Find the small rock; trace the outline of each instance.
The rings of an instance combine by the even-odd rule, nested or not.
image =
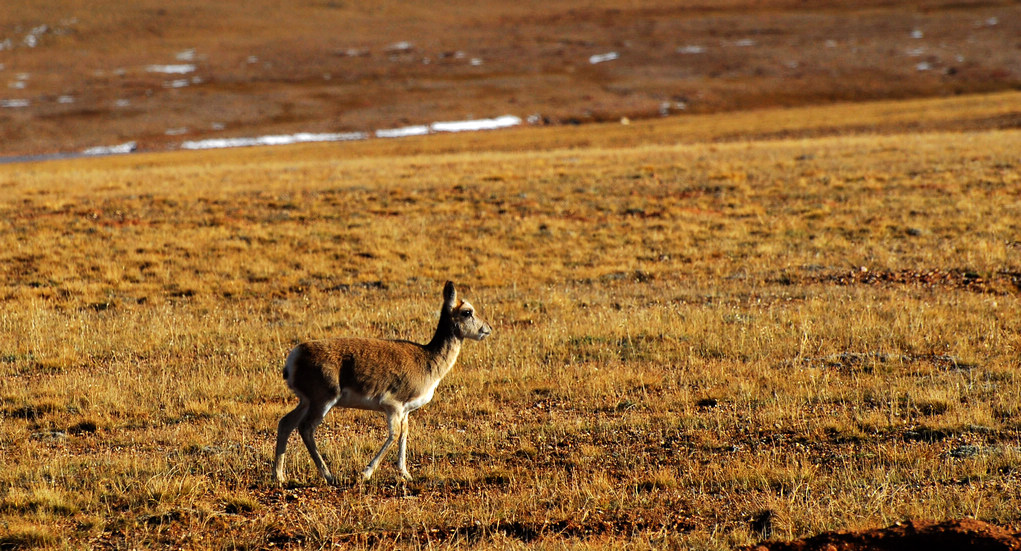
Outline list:
[[[948,453],[951,457],[961,459],[975,457],[981,453],[981,448],[974,445],[960,445],[951,449]]]

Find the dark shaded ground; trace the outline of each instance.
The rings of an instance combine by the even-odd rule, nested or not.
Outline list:
[[[756,551],[887,551],[916,550],[938,551],[947,550],[1008,551],[1021,549],[1021,533],[1013,532],[980,521],[968,519],[938,523],[914,522],[899,523],[888,528],[859,532],[836,532],[824,533],[807,539],[789,542],[766,542],[746,549]]]

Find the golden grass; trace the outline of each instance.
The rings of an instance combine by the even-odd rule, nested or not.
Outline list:
[[[10,546],[141,547],[450,547],[470,544],[494,548],[726,548],[762,538],[754,519],[769,511],[773,536],[785,538],[914,518],[939,520],[966,516],[1018,525],[1019,393],[1019,260],[1018,131],[933,133],[711,143],[728,133],[679,144],[686,120],[588,128],[587,148],[575,130],[520,132],[390,142],[156,155],[0,166],[0,371],[0,463],[0,543]],[[415,482],[398,485],[390,460],[370,484],[355,484],[355,474],[384,436],[383,422],[370,412],[337,411],[320,428],[323,451],[343,483],[324,487],[297,441],[287,462],[295,483],[282,489],[271,482],[269,462],[276,421],[294,403],[278,373],[287,350],[296,340],[343,334],[426,339],[432,327],[442,281],[456,280],[496,329],[492,340],[467,346],[459,366],[415,419],[410,454]],[[786,111],[742,115],[751,134],[785,116],[794,135],[807,129]],[[729,129],[733,118],[704,118],[710,127]],[[830,112],[836,126],[850,124],[838,107]]]

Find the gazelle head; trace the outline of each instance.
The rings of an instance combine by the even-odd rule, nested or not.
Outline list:
[[[449,316],[454,335],[460,339],[482,340],[492,333],[492,327],[479,317],[473,306],[466,301],[457,299],[456,291],[452,282],[448,281],[444,287],[443,294],[444,302],[441,316]]]

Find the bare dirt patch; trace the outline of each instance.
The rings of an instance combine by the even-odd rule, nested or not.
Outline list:
[[[930,269],[870,270],[864,267],[824,276],[819,281],[840,285],[902,285],[915,286],[927,289],[948,288],[962,289],[980,293],[1002,294],[1017,293],[1021,288],[1021,274],[1012,271],[1002,270],[988,274],[981,274],[972,270],[960,269],[944,269],[936,268]]]

